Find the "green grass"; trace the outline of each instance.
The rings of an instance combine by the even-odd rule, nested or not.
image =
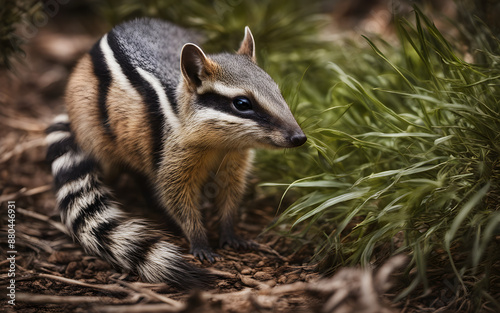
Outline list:
[[[276,225],[290,225],[287,233],[302,242],[308,242],[316,247],[316,259],[322,261],[322,266],[332,270],[341,265],[361,264],[368,266],[390,255],[404,253],[412,256],[408,272],[413,268],[417,270],[410,287],[399,296],[405,296],[419,284],[430,286],[427,270],[429,262],[447,254],[447,262],[440,263],[443,276],[450,272],[455,273],[457,294],[474,295],[475,304],[492,297],[486,293],[491,280],[489,268],[500,256],[494,237],[500,234],[499,188],[500,122],[500,76],[499,55],[490,50],[478,52],[484,64],[474,65],[463,61],[458,50],[447,41],[425,15],[417,9],[413,23],[403,19],[398,21],[399,44],[390,45],[378,39],[365,38],[372,51],[359,47],[348,47],[347,58],[333,59],[327,66],[329,73],[320,73],[331,81],[331,88],[316,107],[317,111],[306,119],[316,121],[305,127],[309,139],[307,152],[290,153],[287,164],[293,169],[287,173],[300,173],[300,178],[288,186],[288,190],[300,190],[302,196],[282,213]],[[317,166],[303,176],[304,155]],[[304,95],[305,108],[312,101]],[[308,116],[307,110],[297,112],[303,116]]]
[[[291,206],[281,208],[282,213],[272,229],[297,240],[298,245],[309,244],[317,249],[312,260],[319,261],[323,271],[333,271],[339,266],[360,264],[367,266],[380,263],[391,255],[405,253],[412,259],[406,271],[409,287],[399,294],[400,298],[416,291],[418,286],[433,287],[445,278],[454,289],[457,303],[467,301],[477,308],[482,304],[500,307],[491,294],[493,279],[499,279],[490,271],[500,255],[495,236],[500,235],[499,187],[500,123],[500,51],[498,42],[482,24],[473,20],[464,36],[482,51],[473,51],[477,64],[465,63],[460,40],[448,41],[419,9],[409,21],[395,16],[398,41],[389,43],[375,36],[366,37],[364,41],[344,39],[333,41],[322,40],[320,34],[327,19],[318,13],[316,2],[290,1],[286,3],[268,0],[251,1],[223,0],[210,2],[149,0],[140,3],[129,0],[119,3],[109,0],[101,7],[112,24],[133,16],[158,16],[203,31],[208,38],[205,48],[209,51],[235,50],[242,37],[244,25],[250,25],[256,39],[259,62],[279,83],[287,100],[309,139],[305,147],[284,152],[259,151],[256,173],[262,181],[275,182],[262,185],[267,193],[284,192],[297,200]]]

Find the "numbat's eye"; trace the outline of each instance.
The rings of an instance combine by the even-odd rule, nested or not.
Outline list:
[[[247,98],[242,96],[240,96],[233,99],[233,105],[235,108],[237,110],[241,112],[247,112],[252,110],[252,105],[251,101]]]

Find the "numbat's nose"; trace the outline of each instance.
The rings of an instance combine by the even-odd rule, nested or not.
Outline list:
[[[294,147],[297,147],[303,145],[307,140],[307,139],[306,135],[302,132],[294,134],[290,138],[290,140]]]

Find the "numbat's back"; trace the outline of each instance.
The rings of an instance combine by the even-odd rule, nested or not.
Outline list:
[[[61,219],[73,237],[90,253],[104,258],[116,267],[139,274],[144,281],[165,282],[184,287],[203,284],[209,275],[186,262],[164,234],[151,228],[147,221],[128,217],[111,198],[110,192],[101,181],[103,175],[115,168],[128,168],[147,177],[159,204],[179,225],[190,242],[192,255],[212,262],[218,257],[209,246],[199,207],[199,197],[207,180],[215,178],[217,189],[213,196],[220,223],[220,247],[247,248],[252,245],[233,234],[233,219],[243,194],[252,159],[251,147],[297,147],[307,140],[284,100],[276,83],[256,64],[254,39],[247,27],[243,41],[236,54],[224,53],[207,55],[194,43],[197,37],[187,30],[159,20],[139,19],[119,25],[102,37],[78,63],[67,86],[66,101],[68,115],[58,116],[48,130],[48,158],[51,162]]]

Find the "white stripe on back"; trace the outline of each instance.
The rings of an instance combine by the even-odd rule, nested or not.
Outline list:
[[[108,66],[111,73],[112,80],[118,85],[118,87],[128,93],[134,93],[134,96],[140,97],[136,90],[122,71],[121,67],[118,63],[111,48],[108,43],[107,38],[107,34],[102,37],[100,43],[100,47],[104,55],[105,61]]]
[[[151,85],[155,91],[158,97],[160,104],[161,109],[162,107],[163,114],[166,118],[168,124],[175,130],[179,129],[180,124],[178,119],[176,115],[172,109],[172,107],[159,80],[155,76],[141,68],[137,67],[136,69],[143,79],[147,81]]]

